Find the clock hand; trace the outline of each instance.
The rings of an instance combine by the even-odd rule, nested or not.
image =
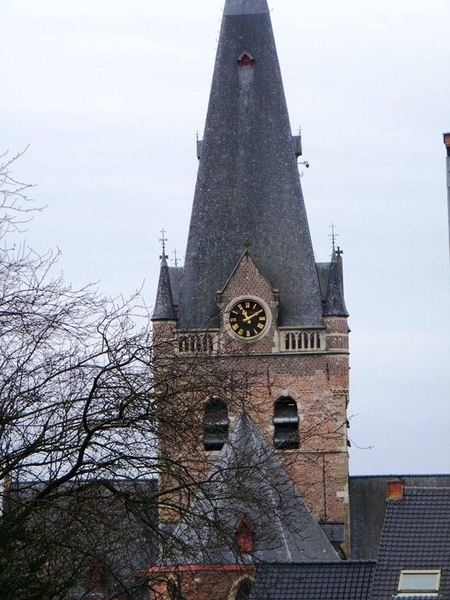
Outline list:
[[[259,309],[261,310],[257,311],[251,315],[247,315],[247,312],[244,319],[244,322],[249,323],[250,323],[253,318],[262,312],[263,312],[263,309]]]

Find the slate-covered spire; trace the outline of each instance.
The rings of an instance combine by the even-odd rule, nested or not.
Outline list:
[[[333,243],[333,249],[330,263],[319,263],[317,266],[322,285],[323,303],[323,316],[336,316],[349,317],[346,307],[344,297],[342,257],[342,251],[338,248],[336,250]]]
[[[322,309],[319,285],[300,182],[281,76],[268,8],[267,0],[226,0],[207,116],[191,221],[180,300],[179,327],[219,326],[216,291],[222,288],[239,259],[244,241],[248,240],[252,254],[270,284],[279,290],[279,324],[295,326],[322,326]]]
[[[152,321],[172,320],[176,320],[177,316],[175,310],[168,265],[164,245],[161,259],[160,272],[155,306],[152,318]]]

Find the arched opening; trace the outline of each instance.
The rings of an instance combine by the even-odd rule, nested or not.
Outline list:
[[[182,600],[182,598],[179,581],[176,581],[172,578],[170,578],[167,583],[167,593],[169,600]]]
[[[217,398],[212,398],[205,403],[203,420],[204,436],[203,441],[205,450],[220,450],[226,441],[228,436],[229,422],[227,405],[224,400]]]
[[[296,402],[290,397],[283,397],[275,401],[273,422],[274,426],[274,446],[279,449],[294,449],[299,447],[299,431],[298,433],[299,422],[298,411]]]
[[[252,582],[249,578],[245,578],[240,582],[235,595],[235,600],[247,600],[249,599],[252,587]]]

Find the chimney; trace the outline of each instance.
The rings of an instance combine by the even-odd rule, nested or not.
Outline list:
[[[405,483],[402,479],[398,478],[393,480],[388,481],[386,485],[386,499],[390,501],[397,501],[402,499],[404,494],[405,487]]]

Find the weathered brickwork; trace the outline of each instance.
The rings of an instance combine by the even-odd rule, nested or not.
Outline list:
[[[336,521],[345,523],[347,539],[342,548],[348,551],[349,543],[347,417],[349,364],[348,359],[348,327],[346,317],[325,318],[323,334],[327,345],[322,349],[309,352],[282,352],[278,341],[277,314],[279,303],[283,300],[262,275],[249,255],[245,254],[227,283],[218,295],[218,303],[222,316],[222,326],[219,331],[216,352],[208,354],[210,360],[220,365],[224,372],[235,378],[236,388],[234,393],[223,398],[228,403],[231,426],[244,408],[252,417],[269,443],[273,445],[274,427],[274,405],[277,399],[289,397],[295,401],[298,410],[300,443],[298,449],[274,450],[278,458],[295,483],[310,509],[319,521]],[[245,296],[254,297],[265,303],[271,313],[270,323],[263,335],[253,341],[239,340],[227,327],[227,308],[237,299]],[[189,467],[189,472],[202,479],[218,453],[214,451],[204,452],[202,444],[202,410],[206,395],[198,404],[199,410],[195,424],[190,427],[191,442],[184,445],[182,453],[176,452],[176,459],[183,457]],[[218,390],[214,395],[223,397],[223,390]],[[167,336],[173,339],[173,331]]]
[[[254,572],[254,565],[189,565],[184,567],[156,568],[150,568],[147,574],[150,591],[149,600],[175,600],[175,598],[182,598],[200,600],[234,600],[240,585],[253,578]]]

